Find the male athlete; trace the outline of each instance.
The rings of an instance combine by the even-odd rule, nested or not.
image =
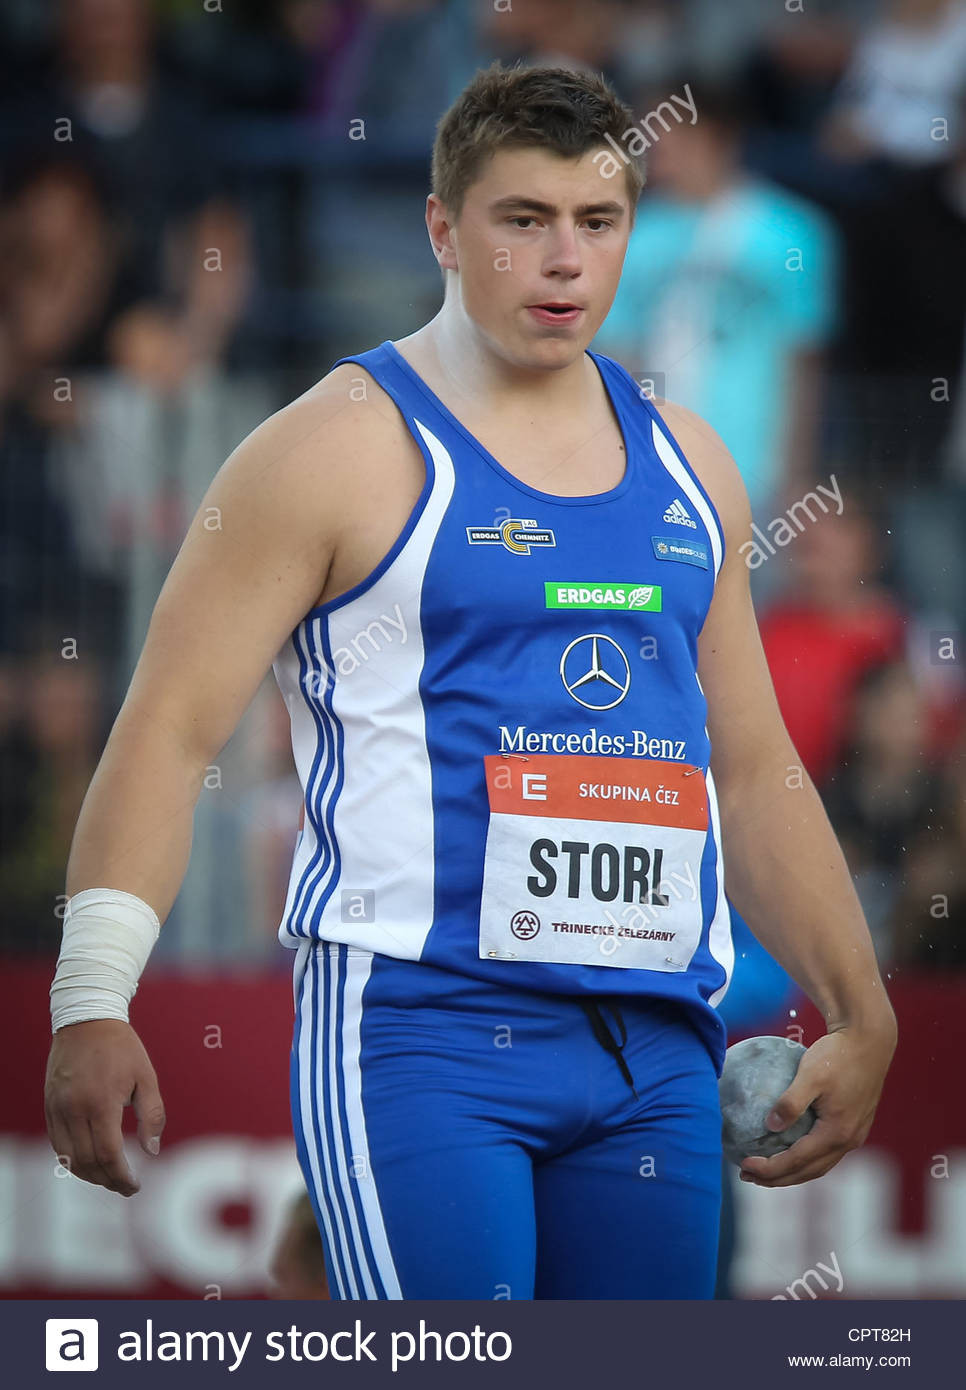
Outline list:
[[[816,1179],[866,1138],[896,1041],[896,1025],[842,853],[781,721],[761,650],[740,547],[751,526],[745,487],[720,438],[688,410],[648,400],[621,365],[587,350],[614,297],[643,176],[619,150],[634,117],[601,80],[557,69],[494,68],[479,74],[439,123],[425,220],[446,285],[441,311],[417,333],[349,358],[247,437],[215,476],[159,597],[141,657],[79,818],[68,868],[69,905],[52,997],[54,1037],[45,1092],[50,1141],[81,1178],[129,1196],[139,1189],[122,1153],[122,1107],[134,1105],[142,1148],[155,1153],[165,1116],[154,1070],[126,1015],[139,973],[183,880],[200,783],[271,665],[291,716],[294,757],[306,796],[279,939],[295,950],[291,1102],[298,1152],[322,1235],[333,1298],[710,1298],[715,1278],[721,1158],[717,1081],[727,1038],[717,1009],[733,969],[727,891],[756,934],[816,1002],[827,1023],[777,1107],[780,1129],[813,1103],[820,1119],[781,1156],[745,1160],[743,1177],[770,1188]]]

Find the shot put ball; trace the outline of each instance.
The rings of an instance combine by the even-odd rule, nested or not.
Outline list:
[[[748,1156],[769,1157],[783,1151],[810,1130],[817,1116],[811,1105],[792,1125],[781,1131],[768,1130],[766,1119],[776,1101],[792,1082],[805,1049],[800,1043],[786,1037],[765,1035],[744,1040],[728,1048],[719,1085],[719,1092],[722,1116],[722,1146],[725,1157],[737,1166]]]

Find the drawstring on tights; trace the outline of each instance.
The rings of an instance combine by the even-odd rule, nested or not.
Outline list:
[[[634,1084],[633,1078],[622,1050],[627,1040],[627,1030],[618,1006],[613,1000],[602,1000],[616,1018],[621,1034],[620,1043],[613,1035],[603,1017],[597,1000],[581,998],[579,1002],[587,1015],[596,1038],[608,1053],[614,1056],[623,1075],[636,1098],[640,1098]]]

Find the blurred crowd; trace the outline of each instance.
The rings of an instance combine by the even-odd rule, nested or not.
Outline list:
[[[748,560],[768,658],[790,734],[837,827],[885,966],[947,970],[966,966],[966,781],[963,644],[966,618],[966,4],[961,0],[812,0],[800,6],[754,0],[438,0],[71,0],[0,0],[0,853],[1,950],[54,950],[67,855],[77,812],[142,643],[146,619],[196,503],[225,455],[259,419],[319,378],[337,357],[411,332],[437,311],[441,289],[422,223],[434,123],[477,68],[496,57],[602,70],[649,132],[648,177],[616,302],[593,347],[619,357],[645,388],[695,408],[720,432],[746,478],[761,546]],[[261,693],[221,801],[199,808],[200,832],[184,894],[193,914],[162,935],[168,950],[198,957],[230,938],[234,952],[271,960],[300,803],[281,701]],[[205,936],[208,902],[251,914],[247,937],[227,919]]]

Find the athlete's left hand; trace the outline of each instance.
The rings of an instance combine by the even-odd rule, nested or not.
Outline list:
[[[803,1053],[795,1078],[773,1107],[777,1122],[768,1124],[770,1129],[781,1130],[793,1123],[811,1103],[818,1116],[809,1132],[783,1152],[769,1158],[747,1157],[740,1166],[740,1178],[769,1188],[799,1184],[824,1175],[850,1150],[862,1146],[869,1132],[897,1040],[894,1016],[878,1025],[845,1025],[823,1036]]]

